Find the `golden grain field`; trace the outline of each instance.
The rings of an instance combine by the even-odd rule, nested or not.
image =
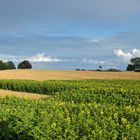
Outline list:
[[[74,80],[91,79],[127,79],[136,80],[140,80],[140,73],[130,72],[103,72],[87,71],[83,71],[65,70],[7,70],[3,71],[0,71],[0,79],[19,79],[36,80],[42,81],[45,80]]]
[[[50,97],[49,95],[37,94],[33,93],[19,92],[14,91],[4,90],[1,89],[0,92],[0,98],[2,97],[6,97],[9,96],[7,97],[11,96],[9,97],[14,96],[21,98],[37,99],[42,99]]]
[[[123,79],[136,80],[140,80],[140,73],[132,72],[103,72],[87,71],[83,71],[65,70],[7,70],[3,71],[0,71],[0,79],[18,79],[35,80],[41,81],[46,80],[74,80],[91,79]],[[49,97],[50,96],[44,95],[34,94],[26,93],[11,91],[4,90],[0,90],[0,97],[11,96],[15,96],[19,97],[36,99],[45,98]]]

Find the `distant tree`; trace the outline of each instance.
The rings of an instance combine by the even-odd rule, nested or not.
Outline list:
[[[99,67],[100,71],[102,68],[101,64]]]
[[[110,68],[105,71],[114,72],[121,72],[121,70],[113,68]]]
[[[31,63],[27,60],[26,60],[22,61],[22,62],[18,64],[18,69],[31,69],[32,67]]]
[[[0,61],[0,70],[4,70],[7,69],[6,65],[1,59]]]
[[[16,69],[16,68],[13,62],[11,61],[9,61],[5,63],[6,67],[6,69]]]
[[[93,71],[103,71],[100,69],[96,69]]]
[[[137,58],[133,58],[129,61],[131,61],[131,64],[128,64],[127,69],[128,70],[132,68],[133,68],[133,71],[138,72],[140,72],[140,57],[135,57]]]
[[[81,70],[78,68],[74,70],[79,71]]]
[[[81,69],[81,71],[86,71],[86,69]]]
[[[129,71],[134,71],[134,65],[130,64],[129,63],[126,70]]]
[[[134,66],[134,71],[136,72],[140,72],[140,57],[135,57],[137,58],[133,58],[132,57],[131,62]]]
[[[135,57],[137,58],[133,58],[130,60],[132,64],[139,65],[140,65],[140,57]]]

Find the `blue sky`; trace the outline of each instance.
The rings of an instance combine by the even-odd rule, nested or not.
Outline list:
[[[100,65],[102,65],[104,69],[111,68],[125,69],[131,58],[136,57],[140,57],[140,1],[138,0],[85,0],[40,0],[5,0],[0,2],[0,59],[6,61],[11,60],[15,62],[16,64],[25,59],[32,61],[33,68],[44,69],[74,69],[78,68],[95,69]]]

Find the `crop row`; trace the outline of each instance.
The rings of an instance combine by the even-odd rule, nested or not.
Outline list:
[[[75,81],[47,81],[43,82],[31,81],[5,80],[0,82],[0,88],[22,91],[35,92],[49,94],[53,95],[50,99],[39,100],[23,99],[12,97],[0,98],[0,139],[12,139],[12,140],[16,139],[47,140],[80,140],[78,139],[85,140],[90,139],[92,140],[97,139],[102,140],[106,139],[111,140],[127,140],[140,139],[140,81],[130,81],[108,80],[97,80]]]
[[[140,81],[135,81],[121,80],[94,80],[68,81],[47,81],[39,82],[41,81],[19,80],[0,80],[0,89],[12,90],[14,91],[29,92],[43,94],[50,94],[52,95],[56,93],[57,92],[69,91],[74,90],[78,90],[82,91],[82,90],[94,93],[92,92],[99,94],[99,93],[104,94],[120,93],[121,94],[139,94],[140,92],[140,87],[139,89],[140,83]]]
[[[122,106],[112,105],[105,103],[99,102],[83,103],[65,102],[54,99],[53,98],[46,101],[44,100],[33,100],[21,99],[8,97],[6,98],[0,99],[0,109],[1,107],[0,116],[0,139],[10,139],[14,140],[15,139],[48,140],[53,140],[51,139],[60,140],[66,139],[68,140],[83,139],[81,140],[92,139],[112,139],[116,140],[121,139],[127,140],[128,139],[140,139],[140,132],[139,134],[140,127],[140,106],[134,105],[124,105]]]

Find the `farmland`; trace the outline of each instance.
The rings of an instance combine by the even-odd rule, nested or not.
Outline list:
[[[41,99],[48,98],[51,96],[41,94],[37,94],[24,92],[20,92],[7,90],[0,90],[0,97],[8,97],[6,96],[11,97],[18,97],[23,98],[36,99]]]
[[[20,79],[33,80],[37,80],[41,81],[46,80],[75,80],[92,79],[123,79],[140,80],[140,73],[130,72],[103,72],[87,71],[83,71],[65,70],[7,70],[3,71],[0,71],[0,79]]]
[[[140,139],[140,80],[89,80],[67,81],[69,80],[61,81],[43,81],[21,80],[0,80],[0,88],[3,89],[16,91],[25,92],[42,94],[49,95],[49,98],[45,99],[40,99],[36,100],[29,98],[17,98],[9,96],[0,98],[0,106],[1,110],[0,115],[0,139],[29,139],[33,140],[37,139],[48,140],[57,139],[59,140],[68,139],[68,140],[75,139],[79,140],[80,139],[84,140],[89,139],[110,139],[119,140]]]

